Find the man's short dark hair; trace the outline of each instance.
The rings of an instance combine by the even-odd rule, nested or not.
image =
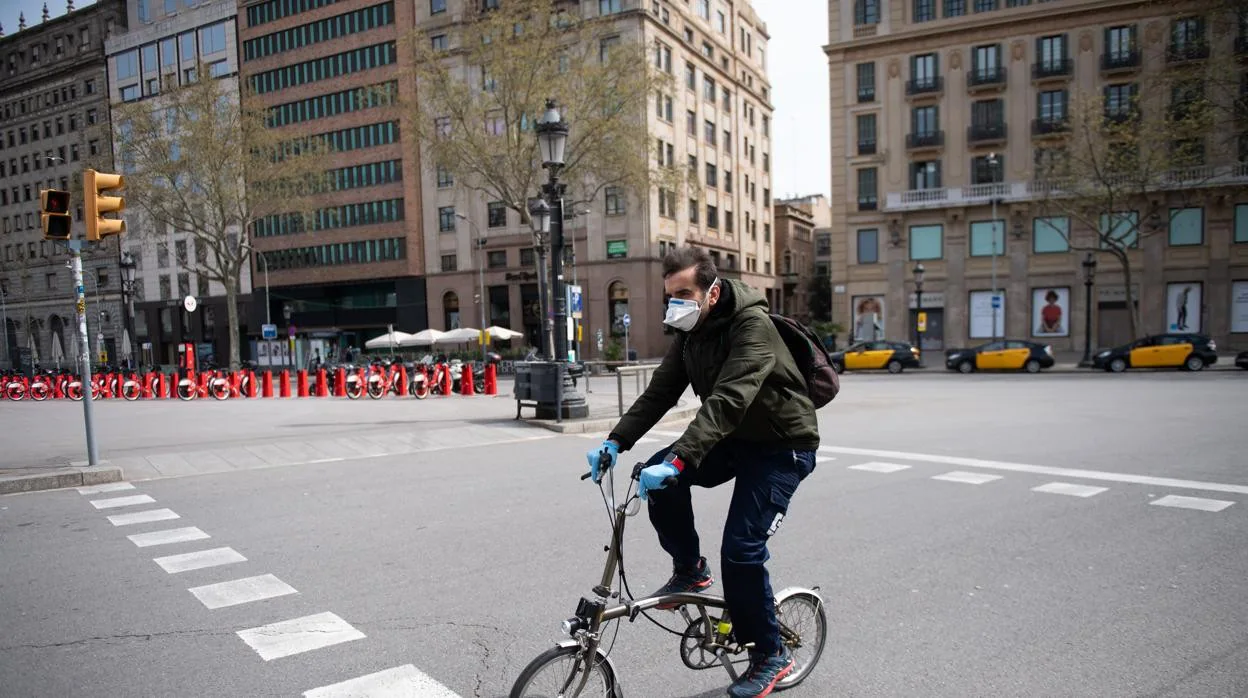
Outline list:
[[[717,269],[713,260],[705,249],[691,246],[686,246],[674,249],[666,255],[663,261],[663,279],[667,278],[673,274],[681,272],[692,267],[696,269],[695,280],[698,287],[706,292],[717,277]]]

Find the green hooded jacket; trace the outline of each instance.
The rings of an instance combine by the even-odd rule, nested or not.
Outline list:
[[[691,332],[678,332],[647,388],[609,434],[627,451],[675,405],[690,383],[703,403],[692,423],[672,448],[688,467],[697,467],[712,447],[727,437],[800,450],[818,449],[819,435],[815,409],[806,392],[805,380],[769,316],[766,300],[759,292],[740,282],[721,279],[721,296],[705,321]]]

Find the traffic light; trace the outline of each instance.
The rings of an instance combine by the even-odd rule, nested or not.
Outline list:
[[[83,181],[87,240],[98,241],[103,237],[122,234],[126,228],[124,219],[119,218],[104,218],[105,214],[118,213],[124,209],[125,205],[122,197],[100,195],[124,186],[124,179],[122,175],[116,174],[99,173],[92,169],[87,169],[84,173]]]
[[[69,212],[70,192],[59,190],[46,189],[40,191],[40,217],[44,240],[68,240],[71,236],[71,221]]]

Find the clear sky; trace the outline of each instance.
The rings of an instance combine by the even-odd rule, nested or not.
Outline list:
[[[829,99],[828,95],[827,62],[821,48],[827,42],[827,0],[752,0],[755,10],[767,24],[771,39],[767,59],[775,109],[772,162],[773,196],[777,198],[820,193],[830,195]],[[17,31],[19,13],[24,11],[28,26],[36,25],[41,19],[43,0],[0,0],[0,21],[7,35]],[[53,0],[47,4],[52,18],[65,12],[65,0]],[[79,10],[95,0],[74,0]]]

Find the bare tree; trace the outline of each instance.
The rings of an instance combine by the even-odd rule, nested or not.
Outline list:
[[[270,216],[292,216],[303,222],[314,207],[309,195],[324,190],[327,179],[320,158],[325,146],[315,139],[286,140],[290,137],[270,127],[269,112],[245,91],[240,99],[229,80],[208,79],[207,67],[200,65],[196,82],[166,92],[156,99],[119,105],[114,112],[119,161],[126,177],[126,205],[141,209],[154,224],[148,230],[154,234],[167,226],[190,235],[197,249],[207,253],[178,263],[224,286],[228,311],[230,366],[239,366],[240,346],[237,301],[242,277],[253,251],[250,235],[256,222]]]
[[[1131,253],[1146,239],[1186,222],[1178,220],[1187,208],[1202,205],[1207,197],[1246,188],[1248,173],[1244,160],[1242,119],[1245,115],[1243,72],[1236,55],[1240,10],[1223,0],[1201,0],[1172,13],[1169,27],[1159,20],[1145,26],[1144,41],[1120,56],[1125,60],[1137,55],[1145,66],[1137,77],[1110,84],[1098,91],[1073,93],[1067,118],[1040,121],[1058,135],[1051,146],[1037,149],[1035,171],[1040,213],[1069,219],[1071,226],[1054,230],[1064,236],[1072,250],[1105,252],[1116,260],[1123,276],[1132,336],[1141,335],[1139,315],[1132,288]],[[1077,235],[1076,225],[1093,235]]]
[[[508,0],[498,8],[466,14],[461,24],[434,32],[414,32],[405,43],[417,87],[414,101],[406,105],[427,166],[452,178],[457,185],[503,203],[528,221],[527,198],[536,194],[542,179],[533,130],[548,98],[556,99],[564,116],[572,125],[562,179],[568,186],[569,206],[593,202],[606,187],[617,187],[644,196],[654,181],[673,183],[682,177],[677,168],[652,169],[646,113],[642,107],[672,81],[666,71],[648,69],[650,53],[634,27],[617,26],[611,17],[583,19],[560,0]]]

